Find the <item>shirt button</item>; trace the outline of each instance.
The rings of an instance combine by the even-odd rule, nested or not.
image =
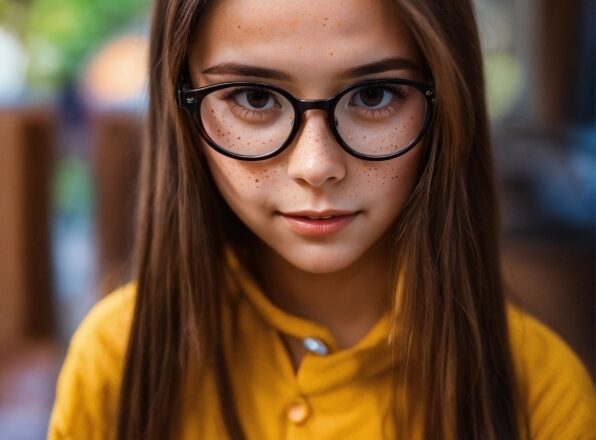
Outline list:
[[[328,347],[327,347],[323,341],[318,338],[312,337],[308,337],[303,340],[303,345],[305,349],[314,354],[320,356],[324,356],[328,355],[329,351]]]
[[[301,397],[291,402],[287,409],[286,413],[288,421],[294,424],[298,425],[304,423],[310,415],[310,408],[308,404],[304,398]]]

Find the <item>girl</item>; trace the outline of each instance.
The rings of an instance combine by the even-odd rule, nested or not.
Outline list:
[[[61,376],[49,433],[51,439],[413,439],[570,439],[593,438],[592,385],[585,371],[566,345],[545,327],[505,303],[500,278],[495,194],[484,100],[481,58],[472,7],[468,0],[347,0],[343,2],[284,0],[156,0],[152,30],[148,140],[144,155],[135,282],[109,296],[89,314],[73,339]]]

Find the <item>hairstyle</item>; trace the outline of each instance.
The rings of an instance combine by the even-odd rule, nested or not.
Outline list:
[[[395,0],[422,53],[437,90],[434,115],[416,188],[396,223],[394,254],[404,295],[394,301],[392,341],[397,360],[393,368],[394,388],[403,385],[407,396],[403,409],[395,398],[395,416],[404,415],[396,424],[408,439],[408,422],[420,418],[426,439],[520,439],[528,436],[527,413],[516,378],[509,342],[504,296],[501,282],[498,242],[499,224],[484,93],[482,58],[471,0]],[[222,347],[221,288],[224,276],[223,249],[231,240],[233,228],[239,226],[216,189],[187,115],[178,108],[175,97],[176,85],[201,14],[210,0],[155,0],[150,45],[150,98],[146,144],[143,155],[136,252],[136,278],[138,291],[123,373],[118,412],[117,438],[122,440],[171,438],[180,404],[183,382],[189,364],[196,362],[213,371],[228,437],[235,440],[244,439],[235,406]]]

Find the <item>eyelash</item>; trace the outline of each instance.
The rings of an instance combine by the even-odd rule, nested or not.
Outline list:
[[[383,91],[388,91],[393,94],[395,98],[391,102],[388,106],[378,109],[374,109],[357,106],[352,106],[358,109],[363,115],[361,116],[371,119],[381,119],[390,115],[399,108],[398,101],[403,101],[406,97],[402,87],[390,85],[384,85],[382,88]],[[362,89],[357,89],[353,94],[349,101],[350,106],[356,96]]]
[[[227,102],[231,102],[231,108],[233,112],[241,113],[242,118],[256,122],[263,121],[267,119],[271,112],[275,111],[274,109],[254,110],[248,109],[236,103],[235,98],[243,93],[248,93],[256,89],[244,88],[239,88],[230,91],[226,93],[222,96],[222,99]],[[272,93],[271,94],[271,99],[275,100],[279,106],[279,104]]]

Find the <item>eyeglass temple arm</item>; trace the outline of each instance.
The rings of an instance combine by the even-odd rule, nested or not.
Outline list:
[[[176,92],[176,96],[177,102],[180,107],[185,107],[183,98],[183,94],[185,90],[189,88],[190,84],[190,76],[188,62],[187,58],[185,58],[182,63],[180,70],[179,77],[177,83]]]

